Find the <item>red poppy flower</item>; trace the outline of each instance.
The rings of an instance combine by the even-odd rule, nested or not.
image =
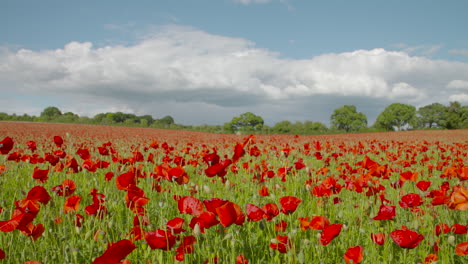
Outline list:
[[[437,224],[435,228],[435,232],[438,237],[441,233],[444,233],[445,234],[450,232],[450,227],[445,223],[439,223],[441,224]]]
[[[316,216],[314,217],[313,217],[309,224],[309,228],[315,230],[321,230],[323,229],[330,224],[330,223],[327,217],[323,216]]]
[[[184,259],[184,255],[193,253],[194,249],[194,246],[193,246],[196,241],[196,238],[193,236],[184,236],[178,248],[175,250],[177,253],[175,257],[177,261],[183,261]]]
[[[282,219],[279,223],[275,224],[275,231],[281,232],[285,232],[287,227],[287,222],[283,220]]]
[[[375,220],[392,220],[395,218],[396,214],[396,206],[393,206],[381,205],[379,210],[378,215],[373,218]]]
[[[385,241],[387,235],[384,233],[371,233],[371,235],[370,236],[373,242],[378,245],[382,245],[386,242]]]
[[[6,255],[4,251],[1,249],[0,250],[0,260],[3,259],[5,259]]]
[[[259,195],[264,196],[269,196],[269,191],[268,187],[264,186],[262,186],[262,188],[258,190]]]
[[[23,264],[43,264],[41,262],[37,261],[27,261],[25,262],[21,263]]]
[[[58,136],[54,136],[53,140],[57,147],[61,147],[64,142],[62,138],[63,137]]]
[[[176,236],[173,235],[171,231],[166,231],[159,229],[145,233],[145,239],[150,247],[152,248],[150,249],[156,249],[169,250],[173,247],[176,242]]]
[[[419,194],[414,193],[410,193],[405,195],[404,195],[399,202],[400,206],[403,208],[415,207],[420,205],[424,202],[423,201]]]
[[[453,191],[450,196],[448,204],[449,208],[457,210],[468,210],[468,188],[467,188],[463,186],[453,186]]]
[[[180,198],[178,201],[178,207],[180,214],[185,213],[196,216],[199,216],[203,211],[204,210],[202,202],[196,198],[191,196],[187,196]]]
[[[84,217],[80,214],[76,214],[75,216],[74,225],[78,227],[81,227],[84,221]]]
[[[468,232],[468,225],[454,224],[453,226],[452,224],[451,230],[453,233],[458,234],[467,234]]]
[[[270,243],[270,248],[277,250],[281,253],[286,253],[292,246],[288,236],[284,236],[278,235],[276,237],[277,243]]]
[[[205,230],[215,225],[219,224],[219,220],[216,218],[216,214],[213,213],[208,211],[203,211],[199,216],[193,217],[189,225],[193,230],[197,224],[200,228],[200,232],[204,234]]]
[[[431,183],[430,181],[420,181],[416,183],[416,187],[422,191],[425,191],[430,187]]]
[[[298,205],[303,201],[297,197],[291,196],[280,197],[279,201],[281,205],[281,212],[282,212],[287,215],[291,214],[292,213],[296,210]]]
[[[82,160],[86,160],[90,159],[91,156],[89,150],[86,148],[81,148],[77,150],[76,153]]]
[[[182,232],[184,232],[186,231],[182,228],[184,223],[184,219],[177,217],[174,218],[170,220],[166,223],[167,228],[173,232],[174,234],[178,234]]]
[[[125,190],[127,189],[129,185],[136,185],[136,181],[135,174],[131,172],[126,172],[116,177],[116,185],[119,190]]]
[[[65,196],[65,197],[69,196],[75,192],[76,188],[76,184],[73,180],[69,179],[65,179],[62,183],[63,184],[55,186],[51,189],[59,196]]]
[[[203,203],[207,211],[211,212],[215,214],[216,214],[216,208],[217,208],[227,203],[228,201],[223,199],[217,198],[212,198],[210,199],[204,200]]]
[[[46,169],[42,170],[37,167],[35,167],[33,173],[32,178],[37,180],[41,182],[46,182],[48,179],[48,175],[49,169]]]
[[[321,236],[319,240],[320,244],[325,246],[329,244],[334,238],[340,234],[342,228],[342,224],[333,224],[326,226],[321,233]]]
[[[414,231],[410,230],[405,227],[403,227],[403,228],[399,230],[395,230],[390,233],[390,235],[394,242],[399,246],[403,248],[407,248],[410,249],[414,248],[419,245],[419,244],[424,238],[424,236]]]
[[[126,258],[136,247],[130,240],[124,239],[117,242],[109,244],[107,249],[106,250],[101,256],[96,258],[92,263],[93,264],[116,264],[121,263],[122,259]]]
[[[457,244],[457,245],[455,249],[455,253],[459,256],[464,256],[468,255],[468,241],[465,242],[464,242]]]
[[[251,204],[247,204],[246,207],[246,211],[248,218],[249,221],[258,221],[263,219],[265,215],[265,212],[260,208],[255,205]]]
[[[273,203],[267,203],[269,204],[265,204],[262,208],[265,213],[265,218],[268,220],[266,221],[270,221],[279,214],[279,209],[277,205]]]
[[[31,223],[31,229],[26,232],[23,229],[22,232],[27,235],[31,238],[31,240],[35,241],[42,235],[45,230],[44,225],[40,223],[36,225],[32,225]]]
[[[239,205],[236,204],[231,202],[227,202],[227,203],[220,207],[216,208],[216,212],[221,223],[224,227],[230,226],[232,224],[241,225],[243,224],[245,220],[245,216],[241,209]]]
[[[248,264],[249,262],[247,258],[242,254],[241,254],[237,256],[236,259],[236,264]]]
[[[45,188],[41,186],[35,186],[29,191],[25,200],[37,201],[45,205],[47,205],[50,200],[52,199]]]
[[[418,178],[418,172],[415,172],[407,171],[400,174],[400,180],[403,181],[412,181],[416,182]]]
[[[68,197],[65,202],[64,207],[64,212],[67,213],[74,210],[74,211],[78,211],[79,206],[81,198],[82,197],[78,195],[74,195],[69,197]]]
[[[240,143],[237,143],[234,149],[234,153],[231,159],[232,159],[232,162],[235,163],[242,157],[245,155],[245,150],[243,149],[244,145]]]
[[[348,249],[344,255],[344,258],[347,264],[354,264],[361,263],[363,259],[363,250],[362,246],[354,246],[356,247],[352,247],[348,248]]]
[[[438,256],[434,254],[430,253],[432,254],[430,254],[425,258],[424,263],[425,264],[427,264],[436,263],[438,259]]]
[[[14,141],[10,137],[6,137],[1,141],[0,142],[0,153],[3,155],[5,155],[9,153],[12,149],[14,145]]]

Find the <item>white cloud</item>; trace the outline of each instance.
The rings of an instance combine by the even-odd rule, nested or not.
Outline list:
[[[468,103],[468,94],[464,93],[458,93],[460,94],[456,94],[450,95],[449,100],[452,101],[457,101],[461,103]]]
[[[442,47],[442,45],[421,45],[411,46],[404,43],[397,43],[392,46],[406,53],[411,54],[418,54],[426,56],[430,56],[438,52]]]
[[[449,51],[449,53],[454,54],[465,56],[468,56],[468,49],[453,49]]]
[[[464,80],[452,80],[447,84],[447,88],[450,89],[468,89],[468,81]]]
[[[326,54],[308,59],[298,60],[282,58],[279,54],[256,47],[254,43],[245,39],[214,35],[193,28],[177,26],[167,26],[157,30],[134,45],[117,45],[95,48],[88,42],[71,42],[62,49],[35,51],[25,49],[0,51],[0,91],[14,93],[18,98],[26,95],[30,97],[40,96],[50,98],[41,102],[44,107],[53,104],[84,114],[94,114],[98,111],[117,109],[138,114],[174,114],[177,121],[183,123],[185,116],[194,116],[200,113],[198,119],[188,119],[196,123],[209,123],[214,120],[230,120],[235,112],[256,110],[268,114],[273,105],[282,111],[269,114],[272,121],[293,116],[307,118],[303,113],[310,113],[309,120],[326,120],[337,103],[346,104],[351,101],[368,109],[366,114],[375,116],[381,107],[373,103],[388,104],[395,101],[420,105],[436,102],[446,103],[456,94],[456,90],[440,88],[453,88],[459,80],[468,80],[468,63],[443,61],[411,56],[407,53],[378,49]],[[326,106],[310,111],[312,103]],[[0,111],[12,112],[11,108],[0,106]],[[21,109],[21,104],[17,104],[15,109]]]

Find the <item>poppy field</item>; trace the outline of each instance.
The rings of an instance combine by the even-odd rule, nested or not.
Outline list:
[[[223,135],[180,131],[83,125],[0,122],[0,263],[243,263],[467,263],[468,255],[468,130],[414,131],[360,134],[311,136],[271,135]]]

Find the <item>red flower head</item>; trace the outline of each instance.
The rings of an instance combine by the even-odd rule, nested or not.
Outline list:
[[[276,239],[278,243],[270,243],[270,248],[278,250],[281,253],[286,253],[292,246],[291,242],[289,241],[289,237],[287,236],[276,235]]]
[[[387,235],[384,233],[371,233],[371,235],[370,236],[373,242],[378,245],[382,245],[386,242],[385,241]]]
[[[125,239],[114,243],[109,243],[108,247],[104,253],[99,257],[98,257],[91,263],[94,264],[118,264],[122,262],[120,261],[128,256],[136,247],[130,240]]]
[[[195,216],[199,216],[204,210],[202,202],[196,198],[191,196],[187,196],[180,198],[178,201],[178,208],[180,213],[185,213],[190,214]]]
[[[7,154],[12,150],[14,143],[14,142],[11,137],[6,137],[1,141],[0,142],[0,152],[2,155],[6,155]]]
[[[323,230],[321,234],[320,241],[319,239],[320,244],[325,246],[329,244],[334,238],[340,234],[342,228],[342,224],[332,224],[327,226],[323,229]]]
[[[396,206],[393,206],[381,205],[379,210],[378,215],[373,218],[375,220],[392,220],[395,218],[396,214]]]
[[[361,263],[363,259],[363,250],[362,246],[356,246],[354,247],[350,247],[346,252],[344,255],[344,258],[347,264],[354,264]]]
[[[465,242],[464,242],[457,244],[457,245],[455,249],[455,253],[459,256],[464,256],[468,255],[468,241]]]
[[[313,217],[309,224],[309,228],[315,230],[321,230],[323,229],[330,224],[330,223],[327,217],[323,216],[316,216],[314,217]]]
[[[404,195],[399,202],[400,206],[403,208],[415,207],[420,205],[424,202],[423,201],[419,194],[414,193],[410,193],[405,195]]]
[[[227,202],[227,203],[220,207],[216,208],[216,212],[222,225],[226,227],[232,224],[242,225],[245,220],[245,216],[241,209],[239,205],[236,204],[231,202]]]
[[[430,187],[431,183],[430,181],[420,181],[416,183],[416,187],[422,191],[425,191]]]
[[[247,204],[246,207],[246,211],[249,221],[258,221],[263,219],[265,215],[265,212],[260,208],[255,205],[251,204]]]
[[[291,196],[280,197],[279,201],[281,205],[281,212],[282,212],[287,215],[291,214],[292,213],[296,210],[298,205],[303,201],[297,197]]]
[[[173,247],[176,242],[176,236],[175,236],[170,232],[172,231],[166,231],[159,229],[145,233],[145,239],[150,247],[152,248],[150,249],[156,249],[169,250]]]
[[[65,179],[62,183],[63,184],[55,186],[51,189],[59,196],[64,196],[66,197],[71,195],[75,192],[76,188],[76,184],[73,180],[69,179]]]
[[[37,180],[41,182],[46,182],[48,179],[48,175],[49,169],[42,170],[37,167],[35,167],[33,173],[32,178]]]
[[[184,223],[184,219],[177,217],[176,217],[171,220],[169,220],[166,224],[167,228],[172,231],[175,233],[173,234],[178,234],[182,232],[184,232],[186,231],[182,228]]]
[[[237,256],[236,259],[236,264],[248,264],[249,262],[247,258],[242,254],[241,254]]]
[[[64,205],[64,209],[65,213],[69,213],[68,212],[73,210],[76,211],[78,210],[81,198],[79,195],[74,195],[67,198]]]
[[[25,200],[36,201],[37,201],[45,205],[51,200],[51,196],[48,193],[44,187],[40,186],[35,186],[29,191],[27,196]]]
[[[403,248],[406,248],[411,249],[416,247],[424,238],[424,236],[414,231],[410,230],[408,230],[405,226],[400,230],[396,230],[391,232],[390,235],[394,242],[399,246]]]
[[[193,244],[196,242],[196,238],[193,236],[184,236],[181,243],[180,243],[179,247],[175,250],[177,253],[175,257],[177,261],[183,261],[184,259],[184,255],[193,253],[194,249],[194,248]]]
[[[216,208],[217,208],[227,203],[228,201],[223,199],[217,198],[210,198],[212,199],[204,200],[203,203],[207,211],[211,212],[215,214],[216,214]]]
[[[265,218],[268,220],[266,221],[270,221],[279,214],[279,209],[277,205],[273,203],[269,203],[265,205],[264,204],[263,208],[262,208],[265,213]]]
[[[61,147],[64,142],[62,138],[63,137],[58,136],[54,136],[53,140],[57,147]]]
[[[201,233],[204,233],[206,229],[218,224],[219,224],[219,220],[216,218],[216,214],[213,213],[208,211],[204,211],[204,212],[199,215],[200,216],[193,217],[191,221],[189,226],[193,229],[198,224]]]

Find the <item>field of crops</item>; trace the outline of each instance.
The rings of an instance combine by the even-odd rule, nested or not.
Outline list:
[[[224,135],[166,130],[77,125],[0,122],[0,263],[304,263],[468,263],[468,130],[442,131],[418,131],[324,136]]]

